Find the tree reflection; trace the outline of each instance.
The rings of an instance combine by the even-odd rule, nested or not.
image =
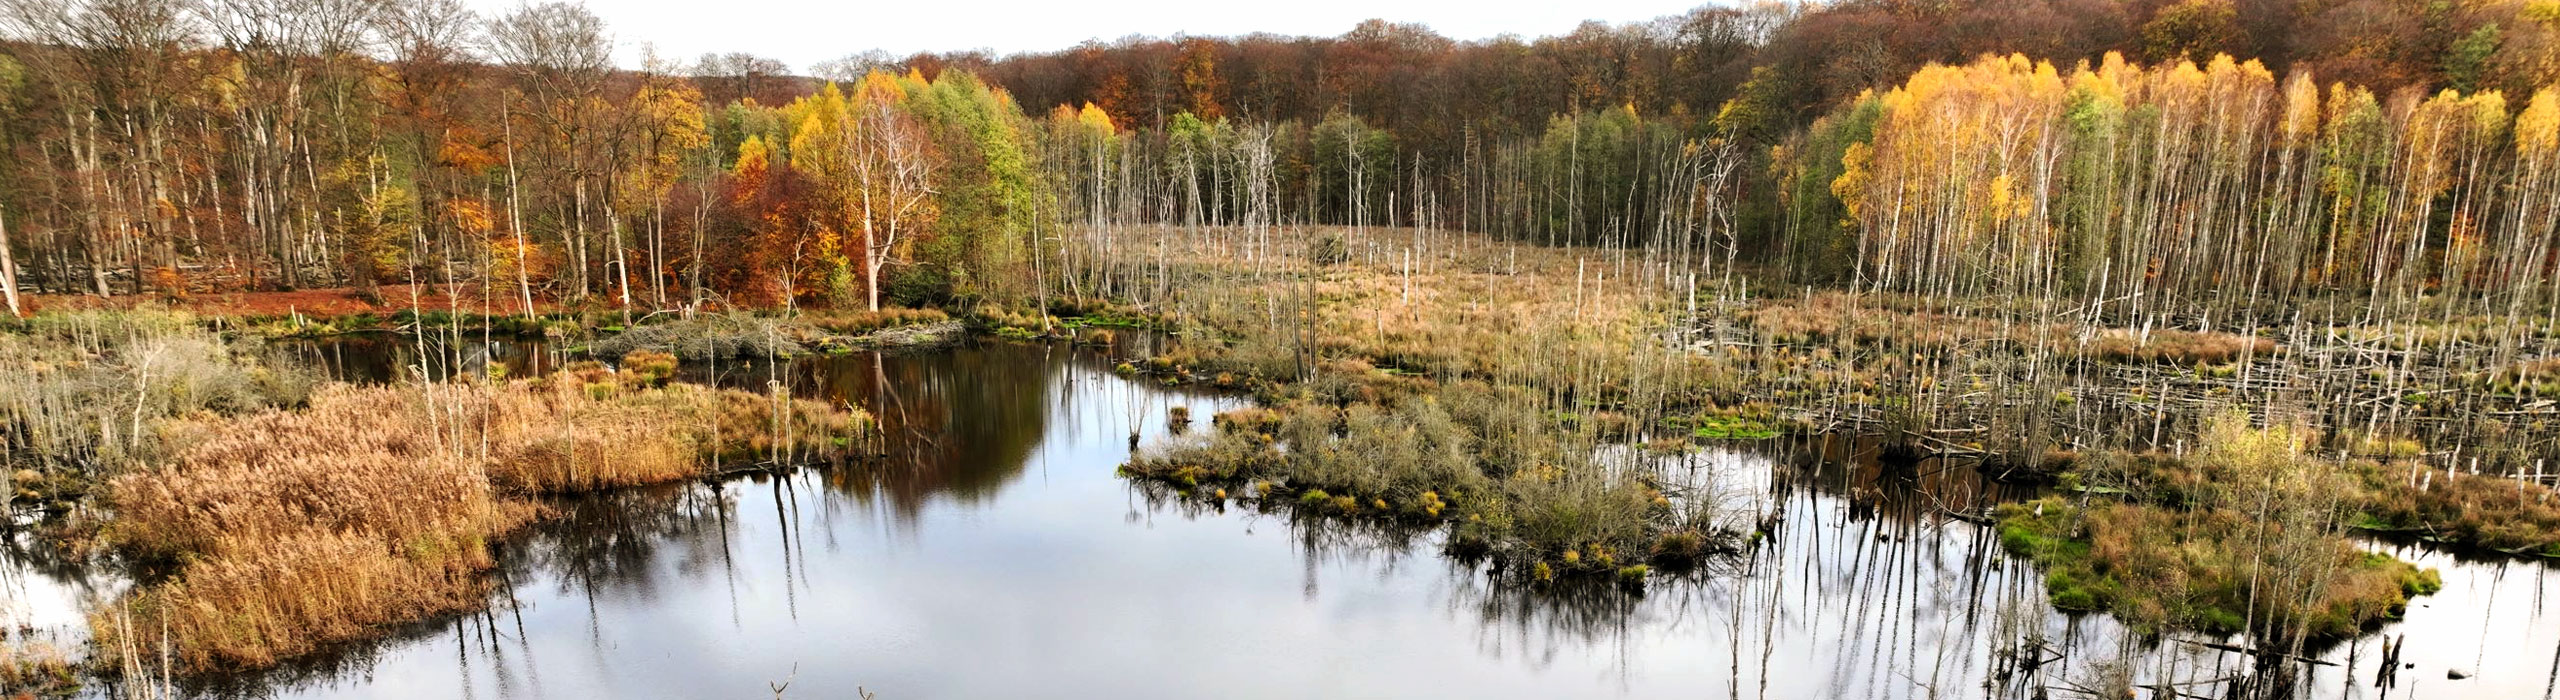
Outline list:
[[[523,377],[547,374],[562,364],[562,353],[543,339],[506,336],[431,334],[422,337],[385,332],[364,332],[306,340],[274,340],[269,347],[274,354],[311,368],[333,380],[377,385],[419,377],[439,381],[455,376],[475,377],[486,376]]]
[[[873,416],[881,430],[882,451],[872,465],[831,474],[830,486],[864,498],[876,495],[890,503],[901,521],[911,522],[922,505],[937,494],[972,503],[983,502],[1023,472],[1035,447],[1041,442],[1053,409],[1051,398],[1066,369],[1064,353],[1050,348],[993,343],[939,353],[871,354],[825,365],[826,381]]]
[[[924,506],[937,496],[980,504],[1022,473],[1051,420],[1056,393],[1074,353],[1042,345],[990,342],[932,351],[866,352],[775,361],[746,359],[684,365],[678,379],[759,391],[778,384],[799,397],[820,399],[866,410],[880,429],[869,458],[853,468],[826,472],[827,486],[869,504],[875,498],[888,503],[897,521],[911,526]]]

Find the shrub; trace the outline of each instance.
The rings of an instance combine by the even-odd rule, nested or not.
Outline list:
[[[1682,529],[1662,533],[1648,549],[1648,555],[1653,562],[1666,568],[1683,569],[1694,565],[1706,552],[1707,540],[1704,534],[1692,529]]]

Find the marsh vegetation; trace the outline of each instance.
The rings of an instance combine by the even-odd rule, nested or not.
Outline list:
[[[92,663],[139,676],[265,666],[337,642],[377,635],[386,626],[486,605],[491,542],[546,513],[544,495],[691,479],[741,467],[801,464],[855,453],[873,437],[861,412],[780,395],[671,383],[675,357],[645,352],[624,355],[614,367],[587,361],[544,376],[367,386],[330,382],[250,337],[214,332],[184,313],[90,314],[36,317],[21,332],[0,336],[0,351],[11,363],[6,444],[14,503],[39,507],[49,515],[31,523],[55,548],[132,567],[141,585],[91,611]]]
[[[462,654],[530,642],[516,576],[554,577],[590,594],[648,561],[634,541],[716,543],[727,574],[737,488],[770,487],[787,615],[796,621],[813,552],[799,522],[802,486],[885,503],[892,520],[1008,494],[1033,453],[1113,475],[1131,521],[1284,522],[1305,561],[1428,552],[1487,620],[1555,631],[1577,650],[1669,599],[1727,613],[1728,691],[1770,677],[1788,596],[1836,584],[1893,601],[1834,622],[1893,654],[1845,682],[1876,696],[1983,686],[2010,694],[2295,696],[2464,576],[2440,550],[2531,568],[2560,552],[2550,455],[2560,451],[2560,253],[2560,22],[2547,3],[2011,3],[1748,5],[1545,38],[1454,41],[1416,25],[1369,22],[1338,38],[1135,39],[1055,54],[859,56],[798,76],[747,53],[619,69],[601,16],[575,3],[527,4],[484,19],[454,0],[0,2],[0,362],[0,447],[12,545],[65,571],[105,573],[125,583],[81,605],[80,640],[0,638],[0,690],[60,688],[83,674],[145,691],[303,662],[445,622]],[[1055,417],[1048,397],[1112,415]]]

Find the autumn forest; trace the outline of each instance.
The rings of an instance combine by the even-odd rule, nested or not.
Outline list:
[[[4,97],[10,290],[108,295],[471,281],[530,297],[660,308],[717,298],[741,305],[917,303],[1026,293],[1004,287],[1049,229],[1097,222],[1227,224],[1251,214],[1303,224],[1441,225],[1550,244],[1700,240],[1804,282],[2023,289],[2039,284],[2156,284],[2226,300],[2324,290],[2404,295],[2443,284],[2471,294],[2531,293],[2547,271],[2548,187],[2556,11],[2531,3],[2065,2],[1710,6],[1679,16],[1529,40],[1449,41],[1423,27],[1369,22],[1341,36],[1139,39],[1019,56],[856,54],[800,74],[745,53],[614,66],[612,29],[577,5],[541,4],[485,19],[449,2],[135,2],[13,3]],[[1953,249],[1969,253],[1943,280],[1913,269]],[[1961,154],[1962,171],[1931,165]]]

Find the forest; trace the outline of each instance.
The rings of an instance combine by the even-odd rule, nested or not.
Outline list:
[[[2560,557],[2560,233],[2560,3],[2552,0],[1756,0],[1545,36],[1450,39],[1422,25],[1368,20],[1337,36],[1131,37],[1027,54],[862,52],[800,68],[747,52],[615,61],[627,38],[584,4],[542,1],[483,16],[456,0],[0,0],[0,462],[9,470],[10,537],[64,570],[111,570],[132,584],[83,604],[83,669],[0,637],[0,688],[65,692],[82,673],[168,697],[177,679],[272,668],[422,620],[468,620],[492,641],[526,566],[516,544],[643,486],[773,484],[800,478],[881,485],[969,481],[924,470],[962,402],[1004,399],[965,376],[919,379],[949,361],[1031,385],[1033,360],[981,367],[982,341],[1097,355],[1096,383],[1227,397],[1194,429],[1190,395],[1148,398],[1108,471],[1148,506],[1209,518],[1235,507],[1409,547],[1415,535],[1555,616],[1746,571],[1785,550],[1793,493],[1843,478],[1842,513],[1974,528],[1976,575],[2016,561],[2037,614],[2105,615],[2124,635],[2095,680],[2057,675],[2042,628],[2004,618],[1983,684],[2028,691],[2197,686],[2228,697],[2306,697],[2319,674],[2448,585],[2440,562],[2380,542],[2524,561]],[[2174,641],[2247,659],[2200,670],[2158,650]],[[1736,454],[1773,463],[1757,488],[1734,490]],[[1047,414],[1012,406],[995,421],[1038,424]],[[383,368],[351,371],[347,346]]]
[[[1721,239],[1728,256],[1798,281],[1838,284],[1871,267],[1878,282],[1906,282],[1887,263],[1938,244],[1936,228],[1903,236],[1839,178],[1852,146],[1878,166],[1893,164],[1894,143],[1948,127],[2001,146],[2003,157],[1937,186],[1942,195],[2029,203],[2031,221],[2075,243],[2074,280],[2099,267],[2094,245],[2128,245],[2110,272],[2190,265],[2244,222],[2355,249],[2317,273],[2292,260],[2269,286],[2328,285],[2371,267],[2393,286],[2505,284],[2437,266],[2472,231],[2529,232],[2535,197],[2502,195],[2496,184],[2536,179],[2532,105],[2553,77],[2552,8],[2529,2],[2118,2],[1750,4],[1527,40],[1451,41],[1420,27],[1368,22],[1338,37],[1135,38],[1038,55],[853,55],[798,75],[747,53],[614,66],[612,30],[576,4],[538,4],[484,19],[451,2],[13,2],[1,78],[10,292],[112,296],[420,283],[514,287],[512,296],[664,309],[717,297],[750,307],[1019,298],[999,284],[1055,226],[1106,221],[1228,225],[1257,205],[1276,223],[1440,226],[1544,243],[1639,244],[1656,238]],[[2096,229],[2104,208],[2180,218],[2181,234],[2157,241]],[[1948,72],[1984,56],[2024,56],[2072,76],[2032,87],[1986,69]],[[2145,132],[2210,129],[2211,143],[2151,143]],[[2260,198],[2317,191],[2294,212],[2265,212]],[[1924,124],[1923,110],[1973,110],[1963,126]],[[2186,171],[2222,162],[2252,162],[2247,174]],[[2245,113],[2211,111],[2229,96],[2251,100]]]

